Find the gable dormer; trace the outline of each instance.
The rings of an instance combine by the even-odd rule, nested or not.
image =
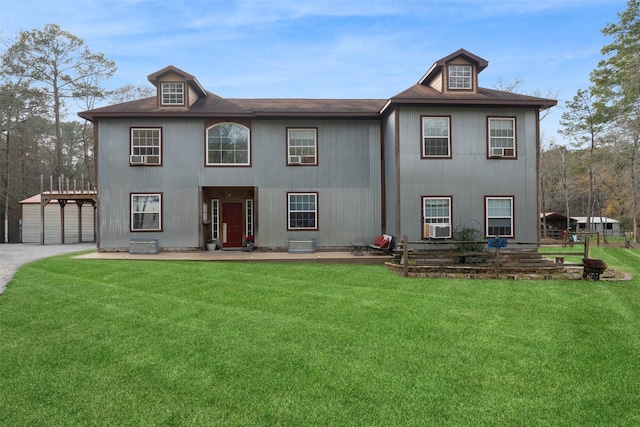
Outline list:
[[[417,82],[421,85],[429,86],[441,93],[466,92],[478,93],[478,74],[488,66],[489,62],[463,49],[461,49],[435,62],[426,74]]]
[[[157,107],[160,109],[173,108],[188,108],[201,98],[207,96],[207,92],[200,84],[194,76],[170,65],[159,71],[148,76],[148,80],[157,88]]]

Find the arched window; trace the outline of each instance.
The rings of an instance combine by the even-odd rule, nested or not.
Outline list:
[[[206,161],[207,165],[250,165],[250,133],[247,127],[234,123],[219,123],[207,129],[207,157]]]

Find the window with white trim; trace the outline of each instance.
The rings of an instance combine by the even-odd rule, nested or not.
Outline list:
[[[161,139],[162,133],[161,128],[131,128],[130,161],[130,165],[161,165]]]
[[[422,133],[423,137],[422,146],[422,157],[451,157],[450,123],[450,117],[429,116],[431,117],[424,116],[422,119]]]
[[[318,214],[317,208],[318,194],[316,193],[287,193],[288,205],[287,209],[288,217],[288,224],[287,226],[289,230],[317,230],[318,228],[317,214]]]
[[[219,123],[207,129],[207,148],[206,161],[207,165],[250,165],[250,133],[248,128],[242,125],[235,123]]]
[[[514,158],[516,155],[515,118],[496,118],[488,117],[488,148],[489,150],[488,157],[497,158],[503,157]]]
[[[472,65],[448,65],[448,73],[449,89],[472,89]]]
[[[162,220],[161,216],[162,208],[162,195],[158,193],[152,193],[148,194],[131,194],[131,231],[161,231],[162,227]]]
[[[161,100],[162,105],[184,105],[185,102],[184,97],[184,83],[161,83]]]
[[[287,148],[288,154],[287,165],[317,165],[317,129],[313,128],[287,128]]]
[[[486,237],[513,237],[514,219],[513,215],[514,197],[497,197],[485,196],[486,216]]]
[[[211,211],[212,239],[219,240],[219,200],[214,198],[211,202]]]
[[[251,199],[247,199],[246,202],[246,209],[245,213],[246,217],[246,236],[254,236],[254,221],[253,204],[253,200]]]
[[[433,237],[434,233],[430,231],[430,226],[438,227],[438,237],[451,238],[451,197],[434,197],[422,196],[423,228],[424,237]]]

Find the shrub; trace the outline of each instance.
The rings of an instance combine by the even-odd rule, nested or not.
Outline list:
[[[454,246],[455,250],[464,254],[453,257],[456,263],[481,263],[485,261],[485,258],[482,254],[483,248],[483,244],[477,242],[482,241],[483,235],[481,231],[474,228],[461,227],[463,228],[456,228],[453,237],[456,242]],[[465,242],[475,242],[473,243],[463,243]],[[478,256],[474,254],[478,252]]]

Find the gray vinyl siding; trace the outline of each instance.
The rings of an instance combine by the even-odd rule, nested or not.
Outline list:
[[[396,152],[396,138],[395,134],[396,118],[393,112],[385,118],[383,124],[384,150],[385,192],[386,201],[385,205],[386,213],[386,222],[384,232],[396,236],[400,234],[396,224],[396,200],[398,196],[397,187]]]
[[[400,205],[402,234],[407,234],[410,240],[419,240],[422,234],[422,196],[452,196],[453,227],[468,227],[479,228],[484,234],[485,220],[484,204],[486,196],[514,196],[514,225],[515,241],[536,241],[538,225],[537,204],[537,179],[536,158],[537,118],[534,109],[510,108],[401,108],[399,116],[400,153],[399,166],[401,184]],[[421,115],[451,115],[452,159],[421,159]],[[487,159],[487,117],[495,116],[516,116],[516,130],[517,160],[501,160]]]
[[[347,246],[351,241],[367,242],[379,232],[381,208],[379,169],[380,161],[380,141],[378,121],[322,121],[254,121],[252,128],[253,140],[258,142],[253,146],[253,165],[260,177],[257,204],[260,245],[286,248],[288,238],[305,237],[315,238],[317,246],[326,247]],[[286,127],[318,127],[318,166],[286,167]],[[287,192],[318,192],[318,231],[287,231]],[[270,144],[260,142],[269,140]]]
[[[485,196],[514,196],[514,232],[516,241],[536,241],[538,228],[537,199],[537,115],[534,109],[518,108],[429,107],[400,107],[384,117],[381,126],[379,120],[317,120],[255,119],[251,121],[251,167],[205,167],[205,121],[200,119],[102,119],[98,125],[99,248],[107,250],[127,250],[131,238],[158,238],[162,249],[197,249],[203,238],[201,219],[202,187],[254,188],[254,228],[258,247],[284,249],[291,237],[315,238],[318,247],[346,247],[351,242],[369,242],[381,232],[416,240],[422,237],[422,196],[452,196],[452,227],[473,227],[485,231]],[[421,119],[422,115],[451,115],[452,159],[421,159]],[[129,132],[131,127],[163,127],[162,166],[129,166]],[[516,117],[517,160],[487,160],[487,120],[489,116]],[[130,232],[130,193],[162,193],[162,232]],[[287,166],[286,127],[312,127],[318,129],[318,166]],[[318,192],[318,231],[287,231],[287,192]],[[382,168],[384,168],[384,207],[382,196]]]
[[[205,121],[199,119],[167,120],[137,120],[101,119],[98,128],[98,156],[100,166],[98,172],[100,249],[125,251],[131,238],[157,238],[164,249],[198,249],[202,230],[200,214],[201,198],[199,189],[203,187],[253,187],[255,191],[255,220],[257,244],[262,247],[286,247],[288,239],[301,236],[315,238],[319,247],[347,246],[350,241],[368,242],[379,233],[381,220],[380,141],[379,121],[372,120],[251,120],[251,167],[205,167]],[[129,167],[129,128],[134,127],[157,127],[163,128],[162,151],[163,166],[159,167],[145,166]],[[318,166],[287,167],[286,162],[286,127],[314,127],[318,129]],[[130,193],[162,193],[162,232],[130,232]],[[287,191],[318,192],[318,231],[287,232]]]

